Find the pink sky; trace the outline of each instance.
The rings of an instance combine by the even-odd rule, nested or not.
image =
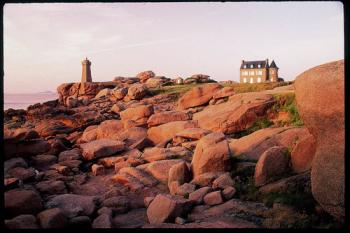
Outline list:
[[[298,74],[311,67],[334,60],[344,59],[343,7],[340,2],[282,2],[258,3],[250,2],[207,3],[86,3],[64,4],[57,3],[37,4],[5,4],[4,9],[4,93],[30,93],[44,91],[54,91],[59,84],[66,82],[79,82],[81,77],[81,60],[87,56],[92,62],[92,76],[94,81],[110,81],[116,76],[134,76],[141,71],[152,70],[158,75],[174,78],[179,76],[186,77],[196,73],[209,74],[214,80],[239,80],[239,68],[241,60],[254,60],[273,59],[280,68],[280,76],[286,80],[293,80]]]

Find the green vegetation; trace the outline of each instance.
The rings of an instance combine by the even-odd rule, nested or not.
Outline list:
[[[255,92],[259,91],[270,90],[280,86],[290,85],[293,82],[278,82],[274,83],[262,83],[250,84],[246,83],[242,84],[241,83],[229,84],[225,84],[222,86],[229,87],[233,87],[236,93]],[[159,88],[151,88],[150,91],[152,95],[163,94],[176,94],[180,96],[191,89],[196,86],[204,85],[206,83],[191,83],[193,84],[173,85],[169,85],[163,86]]]
[[[264,195],[262,195],[262,201],[266,206],[271,207],[272,207],[274,203],[279,203],[291,206],[299,210],[312,211],[314,207],[315,203],[311,193],[299,192],[292,193],[284,192],[273,192],[275,193],[271,193]]]
[[[246,136],[256,131],[261,129],[270,127],[274,123],[271,121],[266,117],[256,120],[249,128],[248,128],[240,132],[236,133],[230,136],[233,138],[240,138],[244,136]]]
[[[240,176],[240,178],[242,178],[241,182],[236,182],[235,184],[235,188],[238,195],[240,199],[248,201],[256,201],[259,199],[259,195],[258,188],[255,187],[254,182],[254,178],[252,177],[248,177]]]
[[[228,84],[224,84],[225,87],[233,87],[236,93],[237,93],[256,92],[273,89],[277,87],[284,86],[292,84],[292,82],[276,82],[272,83],[252,83],[254,84],[246,83],[242,83]]]
[[[288,112],[290,118],[286,121],[282,121],[278,123],[281,126],[287,125],[298,126],[303,126],[303,122],[299,115],[298,111],[296,106],[295,95],[294,93],[287,93],[283,94],[275,94],[273,95],[276,101],[276,102],[272,108],[272,111],[277,114],[279,112]]]
[[[196,86],[203,85],[201,84],[185,84],[183,85],[175,85],[163,86],[159,88],[152,88],[149,90],[152,95],[165,94],[175,94],[178,96],[180,96],[191,89]]]

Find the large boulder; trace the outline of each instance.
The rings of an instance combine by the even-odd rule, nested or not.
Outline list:
[[[182,162],[184,160],[176,159],[170,159],[172,160],[167,160],[153,161],[155,162],[148,163],[144,170],[150,174],[159,181],[165,184],[169,183],[168,182],[169,172],[172,166]]]
[[[22,214],[34,214],[34,215],[41,211],[43,208],[41,199],[39,195],[35,192],[31,190],[27,190],[16,189],[5,192],[5,203],[4,201],[5,207],[5,214],[13,217]]]
[[[291,162],[293,170],[296,173],[301,173],[311,169],[312,165],[312,162],[315,154],[316,148],[316,141],[313,135],[309,135],[301,140],[296,144],[294,148],[291,152]]]
[[[116,84],[112,84],[109,82],[89,82],[81,84],[80,82],[78,83],[64,83],[57,87],[57,91],[59,96],[59,103],[64,105],[68,105],[69,99],[73,98],[76,99],[88,99],[86,100],[93,99],[102,89],[107,88],[114,88]]]
[[[97,139],[97,130],[98,126],[96,125],[90,125],[92,126],[88,126],[84,131],[82,135],[79,140],[80,143],[89,142]]]
[[[59,208],[66,217],[70,218],[78,216],[89,216],[93,214],[96,208],[96,203],[97,201],[96,197],[92,196],[88,196],[72,194],[61,194],[63,195],[58,195],[54,197],[49,201],[46,203],[46,207],[49,208]]]
[[[344,108],[344,60],[340,60],[318,66],[304,72],[297,77],[295,83],[295,90],[297,105],[300,115],[305,125],[316,138],[316,149],[311,172],[311,177],[312,191],[313,195],[323,208],[332,215],[340,219],[344,219],[345,215],[345,204],[344,200],[345,190],[344,151],[345,147]]]
[[[25,141],[39,138],[39,134],[34,130],[23,128],[19,128],[12,130],[8,129],[4,127],[4,139],[7,140],[12,140],[17,142],[21,141]]]
[[[117,87],[115,88],[111,91],[111,93],[117,100],[121,100],[122,99],[126,96],[128,92],[128,88],[124,87],[121,88]]]
[[[152,127],[156,126],[170,122],[177,121],[183,121],[190,120],[190,117],[188,113],[179,111],[163,111],[165,112],[161,112],[153,114],[147,121],[148,127]]]
[[[287,148],[283,147],[276,146],[270,148],[263,153],[256,164],[254,176],[254,184],[258,187],[266,184],[275,180],[281,175],[288,172],[290,158],[288,152]]]
[[[14,218],[9,220],[5,220],[5,227],[8,229],[39,229],[39,227],[35,216],[34,215],[22,214],[24,215],[20,215]]]
[[[183,198],[179,196],[174,196],[167,194],[158,194],[148,207],[147,211],[147,215],[148,219],[151,224],[160,224],[166,222],[174,222],[176,217],[180,217],[186,215],[190,210],[192,206],[193,201]]]
[[[246,136],[242,137],[238,139],[234,139],[229,142],[230,149],[236,159],[245,161],[247,160],[256,162],[263,153],[268,149],[274,146],[283,146],[291,149],[292,150],[299,141],[303,140],[303,138],[310,136],[309,131],[304,127],[280,127],[278,128],[267,128],[259,130]]]
[[[145,149],[143,155],[142,153],[142,158],[146,161],[151,162],[159,160],[171,159],[187,157],[190,157],[192,153],[190,151],[183,147],[159,148],[161,147],[150,147],[152,148],[147,148]]]
[[[134,84],[129,87],[127,97],[132,100],[139,100],[146,96],[148,89],[146,85],[142,84]]]
[[[215,93],[213,96],[213,99],[218,99],[227,97],[231,96],[235,94],[234,88],[232,87],[225,87]]]
[[[109,156],[121,151],[125,149],[125,145],[123,142],[115,140],[107,139],[100,139],[87,143],[81,144],[80,146],[82,149],[82,156],[83,156],[85,160],[90,160]]]
[[[148,80],[144,83],[148,86],[146,87],[152,88],[156,88],[161,86],[166,83],[170,81],[171,80],[163,76],[157,76],[152,78],[146,79]]]
[[[16,157],[28,157],[47,152],[51,149],[50,145],[47,141],[40,139],[29,140],[21,141],[17,142],[12,140],[6,140],[5,138],[4,143],[4,147],[5,157],[6,159]]]
[[[147,138],[147,129],[140,127],[131,127],[133,128],[128,128],[118,135],[117,139],[126,143],[126,144],[129,148],[133,148],[142,149],[149,144],[149,140]]]
[[[96,128],[96,139],[113,139],[117,140],[118,138],[118,134],[122,132],[124,129],[123,123],[121,121],[117,120],[107,120],[103,122]],[[88,135],[92,135],[92,132],[91,134]]]
[[[220,133],[211,133],[201,138],[196,147],[193,157],[191,165],[194,178],[204,173],[211,172],[224,172],[230,170],[230,151],[229,146],[224,134]]]
[[[148,138],[155,144],[170,140],[171,139],[178,133],[185,129],[190,128],[196,128],[197,126],[196,122],[192,121],[172,121],[174,122],[169,122],[158,126],[149,128],[147,134],[148,132]]]
[[[111,93],[112,90],[108,88],[104,88],[106,89],[102,89],[100,92],[99,90],[98,94],[93,98],[98,99],[104,97],[106,97],[112,94]]]
[[[171,194],[175,194],[175,190],[172,190],[173,185],[172,182],[176,182],[176,186],[175,184],[176,189],[178,188],[178,186],[183,184],[189,181],[190,179],[190,171],[185,161],[182,162],[174,165],[169,169],[168,182],[168,187],[169,189]]]
[[[192,88],[192,89],[184,94],[178,101],[178,105],[179,109],[187,109],[193,107],[195,107],[207,104],[213,97],[214,93],[219,90],[220,90],[221,87],[222,86],[216,83],[211,83],[213,84],[207,84],[200,86]]]
[[[136,126],[142,126],[147,124],[147,121],[150,116],[154,113],[153,106],[151,105],[139,105],[139,106],[127,108],[126,110],[120,112],[120,116],[122,121],[125,122],[129,120],[130,120],[136,123]]]
[[[155,77],[155,73],[154,72],[149,70],[150,71],[145,71],[139,73],[139,75],[138,73],[136,77],[140,80],[141,83],[145,83],[148,79]]]
[[[59,208],[51,208],[53,209],[48,209],[41,212],[37,215],[37,217],[42,228],[46,229],[53,228],[63,228],[67,226],[68,225],[68,221],[66,217]]]
[[[193,116],[193,120],[197,120],[200,128],[211,130],[217,132],[222,132],[226,134],[236,133],[245,129],[249,127],[260,117],[265,116],[267,110],[273,105],[275,101],[272,95],[256,92],[258,93],[253,92],[249,93],[238,94],[231,96],[227,102],[220,104],[216,105],[212,105],[206,108],[202,111],[194,114]]]

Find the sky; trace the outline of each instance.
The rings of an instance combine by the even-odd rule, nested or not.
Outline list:
[[[43,3],[5,4],[3,10],[4,36],[3,40],[4,52],[4,93],[32,93],[44,91],[55,91],[61,83],[72,82],[79,82],[81,78],[81,62],[86,56],[91,61],[92,81],[111,81],[115,76],[134,77],[141,71],[152,70],[158,75],[170,78],[185,77],[200,73],[206,74],[216,81],[231,80],[238,81],[241,60],[274,60],[279,68],[279,76],[287,80],[294,80],[297,75],[308,69],[321,64],[344,58],[344,35],[343,6],[341,2],[200,2],[185,3],[176,2],[172,3]]]

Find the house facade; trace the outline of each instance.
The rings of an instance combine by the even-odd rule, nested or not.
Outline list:
[[[241,64],[240,71],[240,82],[243,83],[252,83],[273,82],[277,82],[279,81],[278,76],[278,69],[279,69],[276,65],[274,61],[272,61],[270,65],[268,59],[265,60],[257,61],[244,61],[243,59]]]

